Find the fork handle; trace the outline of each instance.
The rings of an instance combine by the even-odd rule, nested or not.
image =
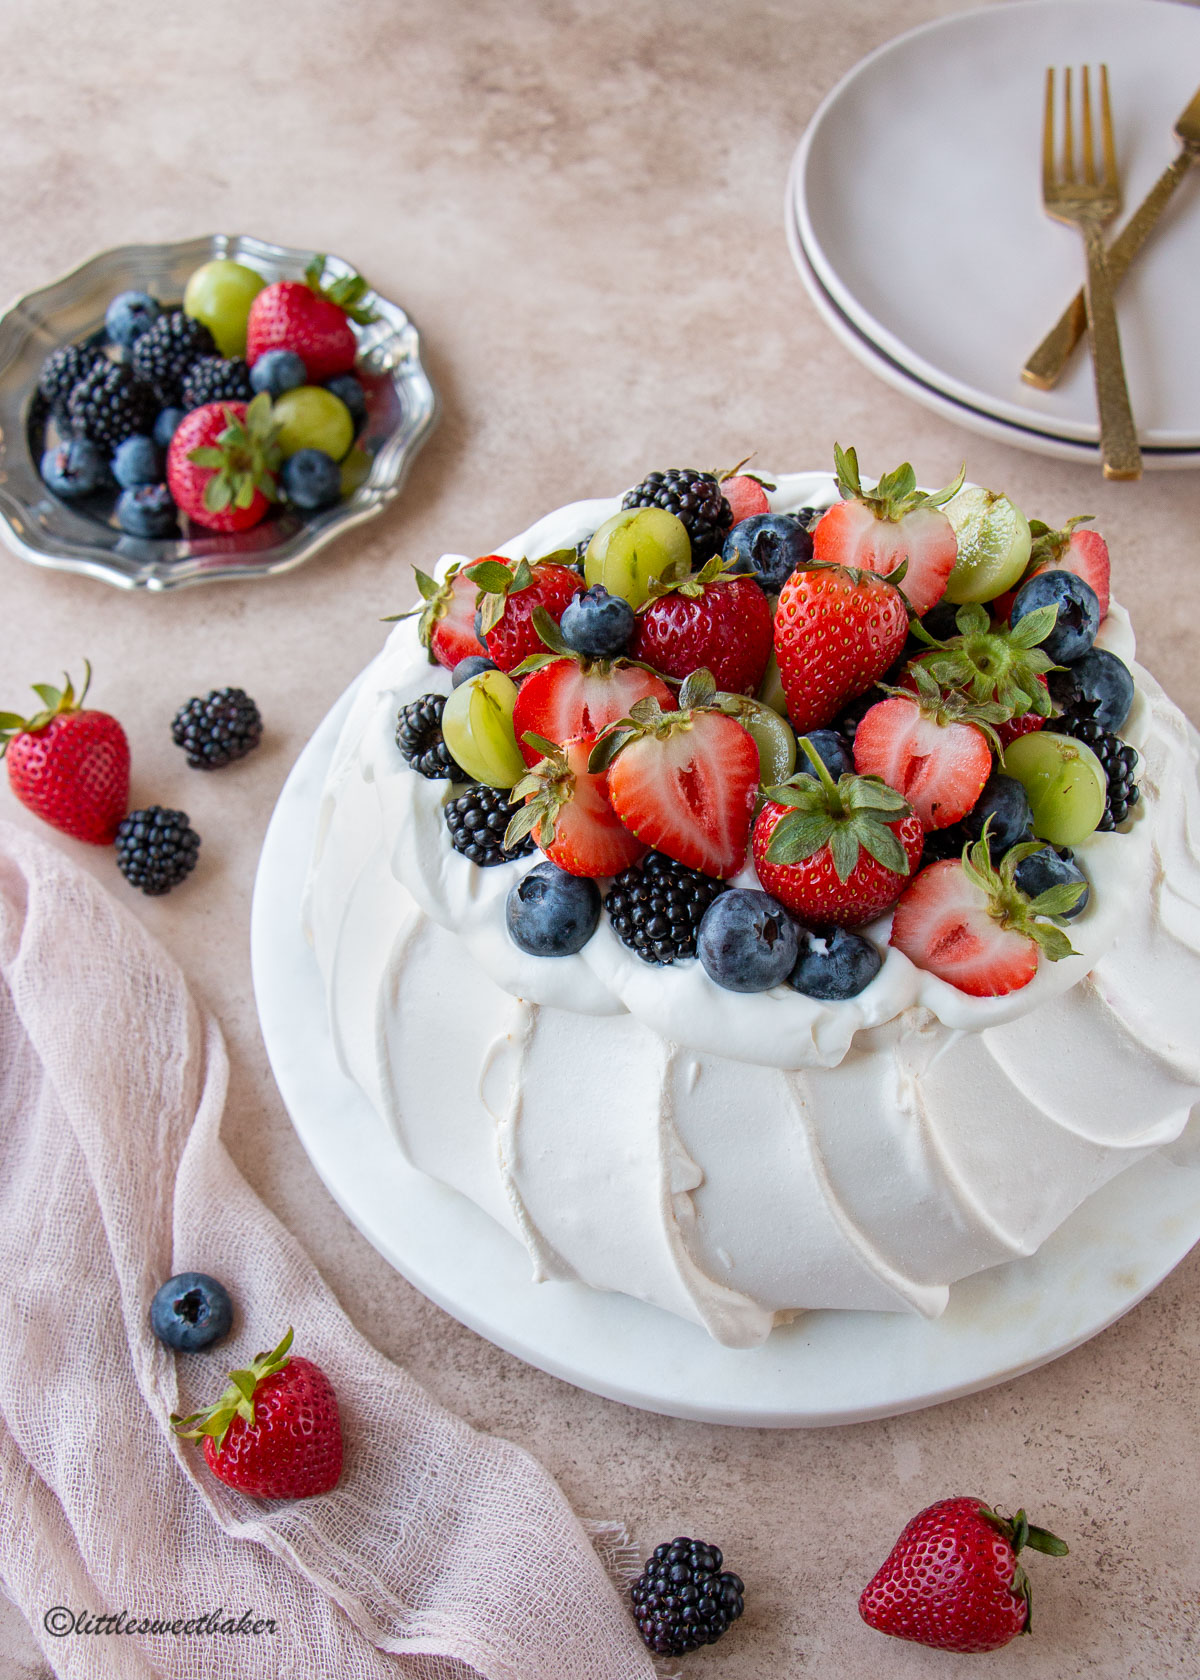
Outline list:
[[[1156,224],[1167,203],[1200,152],[1185,145],[1176,158],[1162,174],[1118,237],[1108,249],[1107,258],[1111,285],[1115,289]],[[1057,383],[1074,348],[1087,331],[1087,310],[1082,288],[1023,366],[1022,379],[1040,389],[1049,390]]]
[[[1087,255],[1087,277],[1085,289],[1089,343],[1091,348],[1100,427],[1100,448],[1104,477],[1111,479],[1136,479],[1141,476],[1142,463],[1127,390],[1103,232],[1099,223],[1090,220],[1082,223]]]

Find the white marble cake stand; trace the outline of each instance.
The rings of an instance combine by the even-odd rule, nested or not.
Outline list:
[[[776,1330],[758,1350],[731,1350],[716,1344],[703,1330],[639,1301],[570,1283],[533,1284],[525,1251],[472,1202],[405,1165],[380,1117],[335,1062],[318,968],[300,928],[299,906],[321,787],[353,687],[332,710],[303,751],[281,793],[262,850],[252,908],[252,968],[261,1026],[275,1077],[301,1141],[329,1191],[364,1236],[418,1289],[468,1327],[527,1362],[584,1389],[640,1408],[690,1419],[755,1427],[825,1426],[891,1416],[976,1391],[1024,1373],[1074,1348],[1107,1327],[1151,1291],[1200,1238],[1200,1172],[1152,1156],[1121,1174],[1067,1221],[1034,1257],[995,1268],[954,1286],[946,1314],[934,1323],[900,1314],[817,1311]]]

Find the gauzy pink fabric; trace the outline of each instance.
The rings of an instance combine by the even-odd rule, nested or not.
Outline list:
[[[0,822],[0,1576],[59,1676],[183,1680],[389,1680],[650,1680],[655,1670],[592,1543],[548,1474],[523,1450],[475,1431],[440,1407],[356,1332],[296,1241],[250,1191],[219,1140],[227,1067],[219,1028],[195,1007],[180,971],[138,922],[53,846]],[[197,1445],[175,1438],[167,1419],[215,1399],[230,1367],[273,1345],[291,1323],[296,1349],[326,1370],[338,1393],[346,1447],[344,1475],[331,1495],[292,1502],[256,1502],[225,1487],[208,1472]],[[160,1282],[184,1269],[206,1271],[224,1280],[237,1303],[232,1337],[205,1354],[174,1355],[150,1334],[147,1309]],[[49,1633],[43,1619],[57,1606],[66,1617],[192,1623],[191,1632]],[[270,1619],[276,1631],[227,1631]]]

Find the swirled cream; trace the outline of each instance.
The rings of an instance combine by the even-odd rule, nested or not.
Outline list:
[[[1035,1250],[1078,1204],[1126,1165],[1179,1138],[1200,1095],[1200,776],[1196,734],[1135,659],[1128,617],[1114,605],[1098,640],[1132,665],[1138,693],[1123,735],[1139,749],[1142,801],[1127,833],[1094,835],[1076,850],[1093,886],[1088,909],[1069,926],[1077,956],[1041,966],[1030,986],[1000,999],[971,999],[887,947],[888,917],[865,930],[887,953],[878,977],[853,1001],[821,1004],[784,988],[749,996],[717,988],[697,961],[650,968],[622,945],[605,919],[579,955],[550,960],[521,953],[505,932],[504,901],[530,860],[480,870],[451,849],[441,813],[449,786],[414,775],[394,744],[397,709],[425,691],[449,691],[449,673],[429,664],[412,619],[400,624],[360,680],[325,782],[304,919],[326,984],[337,1055],[373,1101],[412,1164],[471,1197],[528,1248],[536,1278],[573,1278],[630,1294],[704,1325],[722,1343],[758,1344],[780,1315],[811,1306],[940,1313],[957,1278]],[[533,559],[574,544],[620,505],[616,499],[578,503],[551,514],[497,552]],[[773,509],[828,505],[837,494],[827,474],[779,479]]]

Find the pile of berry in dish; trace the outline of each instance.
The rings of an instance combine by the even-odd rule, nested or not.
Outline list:
[[[784,986],[824,1002],[856,997],[881,970],[886,941],[919,967],[971,996],[1001,996],[1029,984],[1041,963],[1072,955],[1068,924],[1086,910],[1091,885],[1073,850],[1097,830],[1127,826],[1138,806],[1137,751],[1119,737],[1136,692],[1129,667],[1094,642],[1110,605],[1108,548],[1082,517],[1057,530],[1027,517],[1005,496],[958,481],[936,493],[921,492],[907,463],[864,489],[854,450],[836,450],[837,503],[825,510],[772,513],[764,480],[683,470],[651,473],[576,550],[452,565],[439,582],[418,571],[420,635],[432,661],[452,671],[452,692],[423,694],[399,712],[396,745],[414,772],[451,783],[444,806],[448,841],[468,867],[485,868],[542,852],[507,896],[507,933],[522,951],[549,959],[582,951],[606,914],[617,937],[650,965],[698,959],[715,985],[743,994]]]
[[[190,275],[180,307],[133,289],[111,299],[102,331],[55,349],[43,364],[30,427],[43,481],[52,493],[139,538],[173,538],[195,526],[211,532],[241,532],[259,524],[277,505],[288,504],[302,516],[333,506],[364,479],[370,460],[354,443],[368,419],[369,390],[354,372],[358,347],[355,326],[373,321],[365,282],[357,274],[324,281],[325,257],[316,256],[302,279],[267,282],[256,270],[227,258],[208,261]]]

